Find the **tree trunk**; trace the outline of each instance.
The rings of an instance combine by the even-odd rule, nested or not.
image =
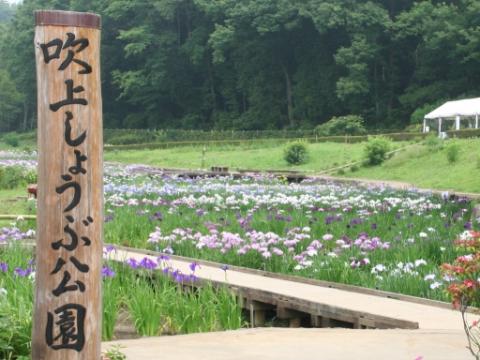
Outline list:
[[[379,99],[378,80],[378,70],[377,63],[375,60],[374,67],[374,91],[375,111],[376,119],[377,121],[380,117],[380,103]]]
[[[389,53],[389,99],[388,104],[387,115],[388,119],[391,119],[392,115],[392,108],[393,110],[395,88],[394,83],[394,56],[392,46],[390,46]]]
[[[22,131],[26,131],[27,130],[28,112],[28,105],[26,99],[23,102],[23,122]]]
[[[217,109],[216,95],[214,83],[214,79],[211,64],[208,58],[207,60],[207,64],[208,72],[211,101],[212,113],[212,117],[215,123],[216,119]]]
[[[290,127],[293,128],[295,124],[294,125],[293,108],[293,96],[291,80],[288,72],[286,67],[282,64],[282,69],[285,76],[286,89],[287,105],[287,112],[289,124]]]

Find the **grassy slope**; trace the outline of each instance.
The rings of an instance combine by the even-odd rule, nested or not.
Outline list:
[[[480,159],[480,139],[467,139],[458,141],[461,149],[459,159],[455,164],[450,164],[447,159],[445,150],[433,152],[424,145],[416,144],[397,154],[380,166],[362,168],[354,173],[348,172],[344,176],[369,179],[394,180],[410,183],[423,188],[430,188],[480,193]],[[227,166],[231,168],[254,169],[262,170],[269,169],[299,170],[316,172],[355,160],[362,159],[364,144],[355,144],[321,143],[310,145],[310,161],[306,164],[298,166],[288,166],[283,159],[283,145],[274,147],[250,149],[242,149],[237,147],[223,148],[218,147],[206,152],[205,167],[216,166]],[[129,151],[107,152],[105,156],[106,160],[128,163],[143,163],[163,167],[197,169],[201,167],[201,149],[189,147],[159,150]],[[397,147],[406,145],[406,143],[394,143]]]
[[[207,150],[205,157],[205,169],[214,166],[226,166],[230,168],[265,170],[272,169],[314,171],[320,171],[349,161],[361,159],[364,144],[322,143],[309,145],[310,161],[306,164],[298,166],[289,166],[283,159],[283,144],[278,146],[262,148],[216,147]],[[110,161],[117,161],[125,163],[142,163],[161,167],[199,169],[202,162],[202,148],[185,147],[181,148],[150,150],[136,150],[109,152],[105,152],[105,160]]]
[[[408,182],[420,187],[471,192],[480,192],[480,139],[468,139],[458,141],[461,147],[460,158],[455,164],[449,164],[446,158],[445,150],[431,152],[423,145],[414,145],[408,149],[396,155],[381,166],[361,169],[353,173],[348,171],[344,176],[368,179],[393,180]],[[320,143],[310,145],[310,161],[306,164],[298,166],[288,166],[283,159],[283,151],[284,145],[251,148],[231,146],[215,147],[208,148],[205,157],[205,169],[214,166],[228,166],[231,170],[236,168],[264,170],[269,169],[297,170],[313,172],[318,172],[347,162],[362,159],[364,144]],[[200,169],[202,162],[202,148],[184,147],[180,148],[149,150],[132,150],[105,152],[105,160],[110,161],[117,161],[125,163],[141,163],[170,168],[177,168]],[[395,146],[405,146],[405,143],[395,143]],[[4,202],[0,194],[0,203]],[[6,147],[3,143],[0,148]]]
[[[3,215],[26,215],[35,214],[36,211],[34,202],[28,201],[26,197],[27,195],[26,188],[18,188],[9,190],[1,189],[0,192],[0,214]],[[0,220],[0,227],[5,226],[9,226],[12,220]]]
[[[344,176],[359,178],[402,181],[414,184],[419,187],[480,193],[480,162],[479,158],[480,154],[480,139],[468,139],[459,141],[458,142],[461,148],[459,160],[455,164],[450,164],[447,160],[445,149],[436,152],[432,152],[424,146],[420,145],[416,145],[396,155],[380,166],[375,167],[363,168],[356,172],[352,173],[348,173]]]

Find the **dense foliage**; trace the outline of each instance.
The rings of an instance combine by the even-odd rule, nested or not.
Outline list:
[[[0,130],[21,130],[35,127],[35,84],[33,36],[33,10],[49,8],[96,12],[102,15],[102,70],[105,123],[107,127],[148,128],[247,129],[311,128],[336,116],[354,114],[363,116],[367,127],[399,128],[421,118],[426,111],[443,100],[478,95],[480,84],[479,2],[475,0],[418,1],[364,0],[146,0],[139,2],[120,0],[24,0],[10,20],[12,9],[2,0],[0,6]]]
[[[284,150],[284,158],[287,163],[291,165],[299,165],[307,162],[308,158],[308,153],[307,144],[303,142],[298,141],[287,144]]]
[[[323,124],[319,125],[314,129],[316,133],[321,136],[329,136],[352,135],[366,135],[366,130],[363,124],[365,122],[361,116],[353,115],[346,115],[348,116],[335,117]]]
[[[391,145],[389,139],[382,137],[376,137],[369,140],[365,147],[365,161],[367,165],[378,165],[384,162],[387,157],[387,153],[391,150]]]

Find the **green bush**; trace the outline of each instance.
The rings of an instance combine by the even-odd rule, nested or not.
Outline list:
[[[370,139],[369,140],[365,147],[365,163],[368,165],[378,165],[382,163],[386,160],[387,154],[391,148],[391,141],[387,138],[381,136]]]
[[[22,167],[18,166],[9,166],[7,167],[0,167],[0,189],[11,189],[26,185],[29,183],[36,183],[37,178],[36,173],[32,172],[26,172]]]
[[[458,161],[460,152],[460,146],[457,142],[453,141],[450,141],[447,145],[445,149],[446,151],[446,156],[449,163],[454,163]]]
[[[3,138],[3,141],[8,145],[14,147],[18,147],[19,145],[19,139],[17,134],[13,133],[8,133],[10,134],[6,134]]]
[[[291,165],[297,165],[305,163],[308,161],[308,152],[307,145],[302,142],[298,141],[287,144],[284,150],[284,158],[287,163]]]
[[[424,143],[430,152],[435,152],[443,149],[444,144],[444,140],[441,139],[437,136],[432,134],[432,135],[427,136]]]
[[[450,130],[446,131],[448,137],[451,138],[473,138],[480,137],[480,129],[463,129],[459,130]]]
[[[416,124],[411,124],[407,126],[404,130],[405,132],[412,133],[417,133],[422,132],[423,128],[423,124],[419,123],[414,123]]]
[[[320,136],[327,136],[350,135],[363,135],[367,133],[367,132],[364,126],[364,122],[362,116],[352,115],[346,115],[348,116],[334,117],[324,124],[318,125],[315,129],[316,134]]]

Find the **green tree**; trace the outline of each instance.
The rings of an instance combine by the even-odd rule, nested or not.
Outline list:
[[[0,69],[0,131],[7,131],[14,130],[16,120],[23,110],[22,108],[23,96],[17,90],[14,82],[7,71]]]

